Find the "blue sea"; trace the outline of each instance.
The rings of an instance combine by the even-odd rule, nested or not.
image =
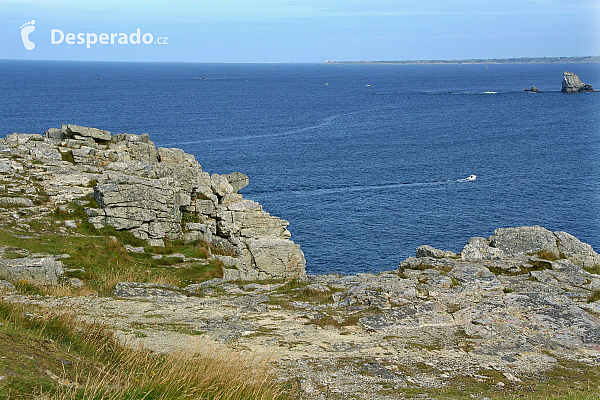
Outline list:
[[[490,236],[497,227],[539,224],[552,230],[566,230],[600,251],[600,93],[570,94],[560,93],[563,69],[577,73],[583,81],[600,89],[600,64],[395,66],[391,65],[232,64],[0,61],[0,137],[13,132],[43,133],[46,129],[68,123],[98,127],[116,133],[148,133],[157,146],[181,148],[194,155],[209,173],[243,172],[250,176],[250,185],[242,191],[245,197],[260,202],[266,211],[289,220],[292,239],[304,249],[309,273],[351,273],[390,270],[422,244],[459,252],[471,236]],[[542,93],[523,92],[534,83]],[[471,174],[477,174],[477,181],[464,181]]]

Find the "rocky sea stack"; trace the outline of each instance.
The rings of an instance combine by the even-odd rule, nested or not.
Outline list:
[[[576,74],[572,72],[564,71],[563,75],[562,88],[561,92],[595,92],[591,85],[583,83],[580,79]]]
[[[524,89],[524,91],[529,92],[536,92],[534,93],[541,91],[534,85],[532,85],[532,87],[528,89]]]

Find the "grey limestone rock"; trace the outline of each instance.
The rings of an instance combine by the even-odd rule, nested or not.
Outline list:
[[[30,207],[34,205],[33,201],[32,200],[28,198],[18,197],[0,197],[0,207],[5,206],[15,206]]]
[[[259,272],[258,278],[271,278],[275,277],[288,278],[299,276],[304,274],[305,262],[304,255],[300,248],[300,246],[289,240],[269,238],[258,238],[245,240],[248,247],[248,254],[250,258],[247,263]]]
[[[127,251],[135,253],[141,254],[145,252],[144,247],[134,247],[130,245],[126,244],[125,243],[124,247]]]
[[[181,300],[187,297],[178,287],[172,285],[157,283],[120,282],[115,286],[114,295],[123,298],[159,298],[162,300]]]
[[[3,280],[0,280],[0,293],[5,292],[11,292],[15,290],[15,286],[11,283],[7,281]]]
[[[62,126],[62,130],[65,134],[67,136],[73,137],[77,136],[85,138],[90,138],[97,141],[109,141],[111,138],[111,134],[109,131],[101,130],[96,128],[79,126],[77,125],[69,124]]]
[[[585,267],[592,267],[596,265],[600,265],[600,255],[594,251],[591,245],[582,242],[574,236],[562,231],[558,231],[553,233],[557,239],[557,244],[560,251],[563,254],[570,260],[576,264]]]
[[[572,72],[564,71],[563,75],[562,88],[562,92],[590,92],[594,91],[591,85],[583,83],[580,79],[576,74]]]
[[[6,279],[12,282],[17,282],[23,280],[34,284],[43,285],[56,285],[64,272],[62,262],[58,261],[51,257],[45,257],[43,258],[25,258],[0,260],[0,278]]]
[[[248,176],[239,172],[233,172],[233,173],[226,175],[225,176],[228,181],[233,188],[235,193],[247,186],[248,186],[249,182],[249,180]]]
[[[222,197],[226,195],[234,192],[233,188],[226,177],[216,174],[212,174],[210,178],[210,182],[212,190],[217,196]]]
[[[502,250],[505,255],[513,257],[518,255],[522,255],[544,251],[553,254],[558,257],[559,251],[556,240],[556,236],[550,231],[540,226],[525,226],[516,228],[499,228],[494,231],[494,235],[490,237],[490,246]]]
[[[264,211],[260,205],[236,193],[250,183],[248,177],[238,171],[227,175],[207,174],[193,156],[175,148],[156,148],[147,134],[137,135],[125,133],[113,135],[101,129],[64,124],[61,129],[49,129],[44,136],[35,134],[14,134],[6,136],[1,142],[9,152],[28,160],[40,161],[47,173],[43,175],[43,189],[56,204],[83,200],[91,193],[99,207],[86,209],[89,221],[97,228],[111,226],[118,230],[128,230],[135,236],[147,241],[152,246],[163,246],[165,240],[202,240],[208,243],[218,252],[228,255],[236,261],[226,264],[227,276],[239,278],[280,278],[303,274],[305,261],[299,246],[288,240],[291,235],[287,228],[288,222]],[[24,170],[24,164],[3,157],[0,161],[0,173],[14,174]],[[32,199],[25,197],[1,197],[0,206],[33,207]],[[67,226],[74,227],[70,221]]]
[[[455,258],[457,257],[456,253],[449,251],[444,251],[433,247],[428,245],[421,245],[416,250],[416,257],[419,258],[423,257],[442,258]]]
[[[505,263],[498,266],[510,268],[513,266],[507,266],[506,262],[519,258],[523,259],[541,252],[545,252],[556,258],[566,258],[578,265],[586,267],[592,267],[600,264],[600,255],[588,244],[582,242],[574,236],[562,231],[552,232],[540,226],[525,226],[513,228],[498,228],[489,239],[478,237],[471,237],[461,253],[461,260],[466,261],[501,260]]]
[[[71,286],[75,288],[79,288],[84,286],[84,282],[81,280],[77,278],[68,278],[67,281],[67,283]]]
[[[491,247],[488,239],[481,237],[473,237],[468,240],[467,245],[463,249],[461,255],[462,261],[470,261],[487,260],[498,259],[502,258],[504,254],[502,250],[495,247]]]

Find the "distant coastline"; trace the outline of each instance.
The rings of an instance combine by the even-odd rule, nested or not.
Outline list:
[[[568,63],[600,63],[600,56],[581,56],[577,57],[532,57],[510,58],[476,59],[446,60],[410,60],[388,61],[384,60],[362,61],[343,61],[327,60],[324,64],[337,65],[426,65],[450,65],[479,64],[487,65],[492,64],[545,64]]]

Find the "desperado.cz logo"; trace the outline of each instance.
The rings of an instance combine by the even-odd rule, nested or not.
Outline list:
[[[58,45],[63,44],[70,45],[85,45],[88,49],[97,44],[104,45],[126,45],[130,44],[137,45],[141,44],[148,45],[154,44],[163,45],[168,45],[168,37],[158,37],[155,39],[153,34],[149,33],[142,33],[139,28],[134,32],[129,34],[125,33],[94,33],[86,32],[74,33],[70,32],[66,33],[59,29],[51,29],[51,45]],[[26,50],[33,50],[35,45],[28,36],[35,30],[35,20],[31,20],[21,26],[21,36],[23,44]]]
[[[91,46],[96,44],[107,45],[112,45],[116,44],[120,45],[133,44],[146,44],[144,45],[157,44],[166,45],[169,37],[158,37],[155,42],[154,37],[151,33],[141,34],[139,27],[135,32],[130,34],[122,33],[102,33],[98,34],[94,33],[65,33],[59,29],[51,29],[51,45],[65,43],[68,45],[80,45],[85,44],[87,48],[91,48]]]

